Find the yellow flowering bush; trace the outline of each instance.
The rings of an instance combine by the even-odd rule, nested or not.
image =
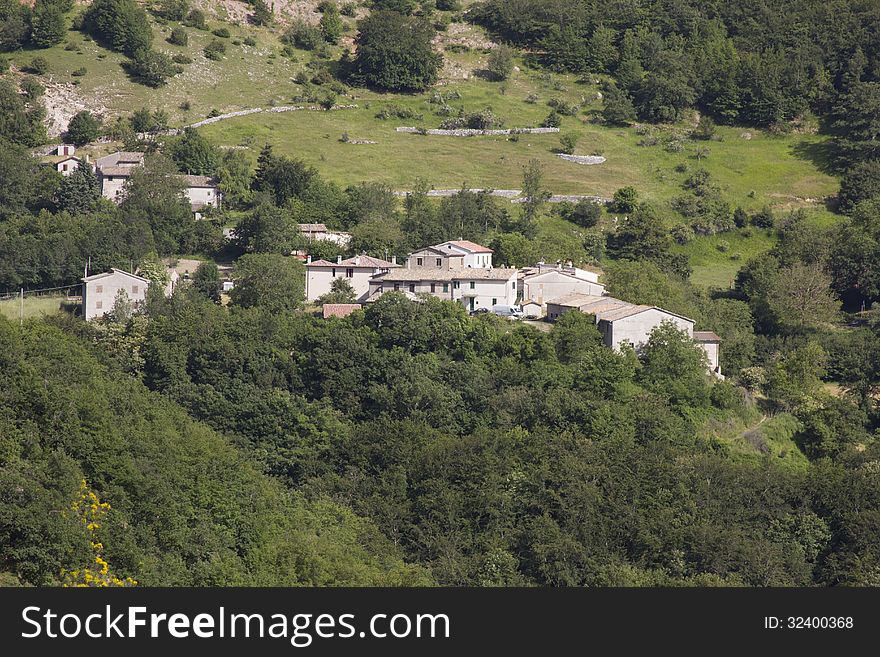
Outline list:
[[[81,569],[61,572],[62,586],[67,587],[128,587],[137,585],[137,581],[129,577],[122,579],[111,574],[109,564],[103,557],[104,546],[97,537],[97,532],[100,528],[102,519],[111,508],[110,504],[106,502],[101,502],[97,495],[89,488],[85,480],[81,480],[78,495],[71,505],[71,510],[77,517],[81,519],[89,535],[90,546],[94,554],[94,562]]]

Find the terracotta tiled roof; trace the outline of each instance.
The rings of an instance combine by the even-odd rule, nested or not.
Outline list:
[[[693,336],[694,340],[698,342],[719,342],[723,340],[715,333],[711,331],[694,331]]]
[[[323,318],[333,317],[346,317],[356,310],[359,310],[362,306],[358,303],[353,303],[351,304],[324,304],[322,308]]]

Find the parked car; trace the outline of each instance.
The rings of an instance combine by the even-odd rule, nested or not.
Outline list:
[[[474,310],[469,313],[472,317],[473,316],[489,313],[490,312],[488,308],[479,308]]]
[[[521,319],[523,314],[521,309],[517,306],[495,305],[492,309],[493,314],[513,320],[517,320]]]

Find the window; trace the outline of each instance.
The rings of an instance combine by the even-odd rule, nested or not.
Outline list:
[[[514,281],[512,282],[511,283],[511,288],[514,289],[516,288],[516,282]]]
[[[410,283],[408,287],[410,292],[413,293],[415,292],[415,285],[414,283]]]
[[[132,293],[134,294],[138,294],[139,292],[139,287],[138,285],[134,285],[133,287],[132,285]]]
[[[394,289],[395,291],[399,291],[400,287],[399,283],[394,283]]]
[[[102,309],[103,303],[102,301],[97,301],[95,306],[97,310],[98,309]]]
[[[437,258],[436,261],[436,266],[439,267],[437,268],[442,267],[442,258]]]
[[[96,288],[96,293],[100,294],[103,293],[103,285],[97,285]]]
[[[449,290],[449,288],[448,283],[443,283],[443,292],[448,292]]]
[[[493,298],[492,300],[492,304],[493,306],[497,305],[497,298]]]
[[[331,268],[331,276],[335,278],[336,276],[336,268],[334,267],[335,268]]]
[[[460,282],[458,281],[454,281],[453,284],[453,288],[455,289],[459,289],[460,285]]]
[[[68,169],[68,165],[67,164],[63,164],[62,166],[62,170],[65,171],[69,170]]]
[[[474,288],[475,290],[475,283],[474,281],[470,281],[469,284],[469,288],[473,290]]]
[[[420,257],[416,259],[416,262],[417,266],[422,266],[423,264],[423,258],[420,258]]]
[[[354,274],[354,272],[353,268],[347,268],[346,271],[346,277],[349,278],[353,278]]]
[[[436,291],[436,285],[435,283],[431,283],[430,286],[430,291],[431,293],[435,293]]]

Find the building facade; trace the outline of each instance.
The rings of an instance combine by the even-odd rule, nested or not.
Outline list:
[[[96,172],[99,178],[102,196],[117,203],[121,202],[124,186],[131,176],[134,169],[144,164],[144,152],[123,152],[119,151],[96,160]]]
[[[399,267],[393,259],[391,262],[365,255],[360,255],[344,260],[339,256],[335,263],[324,260],[306,261],[306,297],[307,301],[313,301],[330,292],[333,281],[337,278],[345,278],[355,291],[356,301],[362,301],[366,299],[370,291],[370,281],[372,277],[382,274]]]
[[[150,283],[149,279],[114,268],[110,271],[82,278],[82,314],[85,320],[89,321],[103,316],[112,310],[118,293],[121,289],[135,305],[142,303],[146,297],[147,289]]]
[[[456,240],[452,241],[447,241],[431,247],[449,255],[459,255],[463,257],[463,266],[473,268],[492,268],[493,264],[492,260],[493,250],[478,244],[465,240]]]

